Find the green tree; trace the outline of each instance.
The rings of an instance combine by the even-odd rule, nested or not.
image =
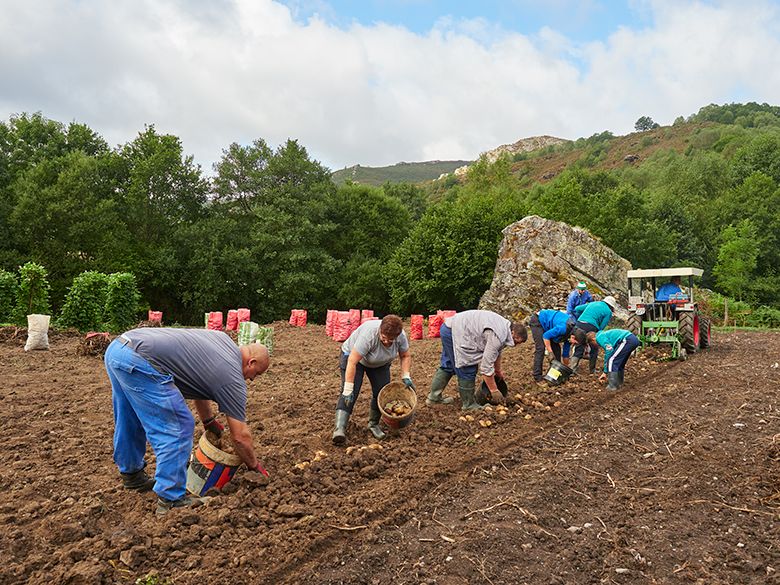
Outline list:
[[[89,331],[99,331],[103,328],[109,277],[105,274],[95,271],[87,271],[75,277],[68,291],[62,310],[57,320],[57,326],[64,328],[72,327],[82,332]]]
[[[660,127],[657,123],[652,120],[649,116],[640,116],[635,123],[634,127],[636,131],[642,132],[654,129]]]
[[[758,246],[756,242],[756,228],[749,220],[743,220],[736,226],[730,226],[723,231],[722,242],[718,254],[718,259],[713,272],[719,287],[729,295],[734,297],[741,301],[756,267],[756,261],[758,254]]]
[[[114,158],[110,155],[91,157],[78,150],[59,157],[43,161],[27,171],[15,182],[16,204],[10,219],[17,249],[27,258],[46,262],[50,275],[55,306],[60,302],[74,276],[86,270],[111,268],[124,263],[127,256],[121,244],[126,232],[114,197],[117,184],[109,172]]]
[[[398,199],[406,208],[409,212],[412,220],[416,221],[420,219],[427,208],[428,202],[425,192],[421,187],[410,183],[393,183],[387,182],[381,187],[386,195]]]
[[[179,288],[188,275],[182,273],[182,267],[176,260],[177,231],[203,218],[209,186],[192,156],[184,154],[180,140],[175,136],[158,134],[153,126],[149,126],[132,141],[119,149],[121,163],[118,175],[121,181],[116,197],[119,211],[126,228],[119,239],[128,259],[121,268],[136,275],[139,285],[152,305],[175,316],[179,302]]]
[[[410,212],[397,197],[386,195],[386,189],[348,183],[338,188],[331,201],[328,211],[328,220],[336,227],[327,242],[327,250],[341,265],[337,278],[336,302],[341,306],[362,306],[384,311],[388,305],[388,297],[380,269],[408,234],[411,224]]]
[[[20,282],[17,292],[17,298],[15,308],[15,323],[22,326],[27,324],[27,315],[34,314],[50,314],[49,293],[49,286],[46,269],[42,266],[31,261],[20,267]]]
[[[524,215],[522,204],[515,196],[502,199],[490,197],[474,197],[461,202],[440,204],[431,208],[415,226],[388,263],[385,270],[393,309],[402,313],[423,312],[444,308],[460,310],[474,308],[491,281],[503,228]]]

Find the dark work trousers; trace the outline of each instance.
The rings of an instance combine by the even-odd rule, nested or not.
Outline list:
[[[640,345],[640,340],[633,334],[628,336],[617,344],[614,351],[605,364],[604,370],[607,372],[616,372],[623,371],[628,360],[635,349]]]
[[[598,356],[598,346],[589,345],[589,350],[590,354],[589,361],[589,365],[591,370],[595,369]],[[597,333],[599,330],[595,325],[577,320],[576,327],[588,333],[591,332]],[[583,357],[585,349],[585,345],[577,345],[574,351],[574,357],[581,358]]]
[[[545,350],[544,339],[544,330],[541,325],[538,318],[538,314],[534,313],[529,320],[529,324],[535,347],[534,351],[533,370],[533,376],[536,381],[541,381],[544,375],[543,368]],[[556,360],[561,361],[561,345],[551,340],[551,349]]]
[[[359,395],[363,380],[364,372],[371,384],[372,390],[371,410],[378,411],[379,409],[377,400],[380,390],[385,386],[390,383],[390,363],[374,368],[364,366],[358,362],[356,365],[356,369],[354,381],[353,402],[348,406],[346,405],[343,394],[340,393],[336,409],[346,411],[351,414]],[[341,389],[343,390],[348,359],[348,355],[342,353],[340,359],[341,381]]]

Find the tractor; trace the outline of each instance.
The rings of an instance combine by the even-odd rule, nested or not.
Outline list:
[[[682,268],[648,269],[631,270],[627,272],[629,297],[628,304],[629,318],[627,328],[639,338],[643,348],[650,344],[667,343],[672,345],[672,358],[685,360],[688,355],[710,346],[710,319],[699,312],[698,306],[694,299],[693,279],[702,275],[703,271],[697,268],[687,267]],[[676,285],[669,281],[676,281]]]

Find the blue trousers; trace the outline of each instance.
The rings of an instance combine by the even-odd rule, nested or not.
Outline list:
[[[377,412],[379,411],[378,400],[378,395],[382,388],[390,383],[390,363],[374,368],[364,366],[358,362],[356,368],[353,393],[354,399],[348,407],[342,394],[339,395],[336,410],[344,410],[351,414],[360,392],[362,385],[364,374],[368,377],[372,388],[372,396],[370,410]],[[342,353],[340,358],[341,384],[342,391],[344,386],[346,370],[349,356]]]
[[[134,473],[144,468],[146,464],[144,457],[148,440],[156,457],[155,485],[153,489],[157,495],[167,500],[178,500],[185,496],[187,468],[191,451],[194,428],[194,419],[171,375],[161,374],[145,359],[117,338],[110,345],[105,355],[105,365],[112,387],[112,397],[115,428],[113,441],[115,462],[121,473]]]
[[[442,324],[440,331],[440,335],[442,347],[442,351],[440,361],[441,368],[450,374],[454,374],[459,378],[470,380],[476,380],[477,370],[477,364],[472,365],[461,368],[455,368],[455,362],[454,351],[451,328],[446,325]]]
[[[619,342],[611,355],[605,362],[604,367],[604,372],[616,372],[623,371],[628,360],[635,349],[640,345],[640,341],[635,335],[631,334]]]

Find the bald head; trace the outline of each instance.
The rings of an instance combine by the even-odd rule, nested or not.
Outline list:
[[[264,345],[257,343],[253,343],[240,347],[242,359],[242,368],[244,379],[253,380],[256,376],[265,372],[269,366],[270,360],[268,350]]]

